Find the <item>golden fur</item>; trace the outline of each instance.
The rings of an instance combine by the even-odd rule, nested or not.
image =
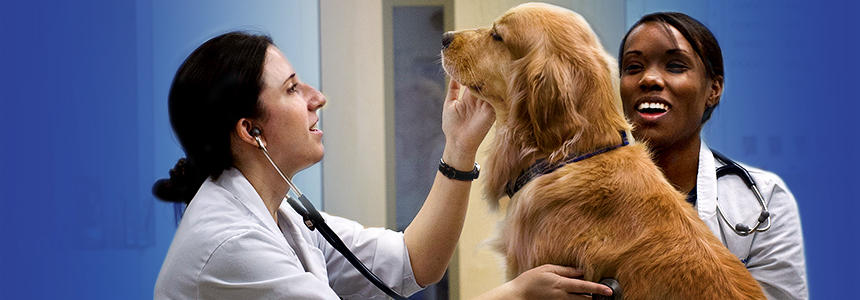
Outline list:
[[[594,282],[606,277],[615,277],[623,287],[625,299],[764,299],[761,288],[737,258],[728,251],[697,216],[684,197],[671,186],[653,162],[645,144],[633,144],[568,165],[531,181],[512,198],[501,228],[498,248],[506,257],[509,278],[542,264],[577,266],[585,271],[584,279]],[[619,131],[629,132],[631,127],[621,113],[614,59],[607,55],[589,25],[577,14],[557,6],[530,3],[511,8],[490,27],[455,32],[451,43],[443,51],[443,66],[453,78],[490,103],[496,112],[496,136],[487,165],[485,195],[495,208],[504,196],[504,187],[537,159],[559,161],[572,154],[583,154],[621,143]]]

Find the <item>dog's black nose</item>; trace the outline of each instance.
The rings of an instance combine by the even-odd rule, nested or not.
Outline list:
[[[450,45],[453,40],[454,35],[453,32],[449,32],[451,31],[444,33],[442,36],[442,41],[441,39],[442,44],[442,48],[445,49]]]

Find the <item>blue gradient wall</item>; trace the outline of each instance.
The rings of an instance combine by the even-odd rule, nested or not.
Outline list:
[[[725,91],[720,104],[705,130],[705,139],[711,146],[736,159],[774,172],[781,176],[797,199],[802,221],[811,296],[815,299],[839,299],[860,281],[860,277],[853,270],[860,268],[860,222],[855,216],[860,198],[854,189],[860,177],[857,173],[860,161],[856,155],[859,137],[855,121],[860,105],[854,88],[858,79],[856,52],[860,45],[857,22],[852,20],[860,10],[856,1],[664,1],[627,1],[627,19],[628,27],[646,13],[667,10],[684,12],[703,22],[713,31],[720,43],[725,61]],[[756,203],[750,203],[752,209],[756,209]]]
[[[2,80],[0,120],[8,126],[0,150],[0,167],[2,171],[0,227],[4,239],[0,246],[0,299],[151,299],[155,280],[175,229],[174,205],[156,201],[149,191],[156,178],[164,177],[182,153],[172,134],[167,117],[166,97],[172,77],[182,60],[204,40],[236,28],[270,34],[290,60],[301,79],[319,88],[319,48],[318,3],[314,1],[84,1],[26,1],[0,4]],[[298,175],[296,182],[319,205],[321,198],[320,166],[315,166]]]
[[[317,1],[285,1],[58,1],[40,0],[0,4],[0,117],[3,139],[0,148],[0,299],[151,299],[153,285],[175,228],[174,206],[156,201],[150,194],[151,182],[165,175],[181,153],[167,122],[166,97],[172,75],[184,57],[207,38],[232,29],[256,30],[271,34],[304,80],[319,87],[319,38]],[[689,13],[711,27],[722,44],[726,61],[726,88],[723,100],[706,130],[707,141],[736,159],[780,173],[798,199],[803,222],[811,294],[816,299],[838,298],[860,281],[854,271],[860,268],[860,221],[853,216],[858,207],[854,184],[858,182],[857,134],[854,117],[860,109],[854,88],[857,79],[858,24],[850,20],[860,9],[857,4],[838,1],[628,1],[625,15],[628,25],[648,11],[677,10]],[[297,182],[312,200],[322,199],[318,166],[305,171]]]

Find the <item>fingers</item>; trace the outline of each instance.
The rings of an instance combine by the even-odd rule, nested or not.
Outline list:
[[[612,296],[612,290],[608,287],[602,284],[592,282],[588,281],[570,278],[563,278],[559,280],[560,288],[570,293],[584,293],[599,294],[607,296]]]
[[[466,89],[461,98],[462,101],[466,101],[473,102],[477,100],[477,97],[473,95],[469,89]]]
[[[449,85],[448,92],[446,98],[446,102],[450,101],[455,100],[458,98],[460,90],[460,86],[461,87],[459,83],[452,79],[449,81]]]
[[[563,278],[559,278],[559,287],[569,293],[580,293],[599,294],[608,296],[612,296],[612,291],[608,286],[598,283],[577,279],[575,278],[581,278],[584,272],[580,269],[556,265],[544,265],[540,267],[546,271],[556,274]]]

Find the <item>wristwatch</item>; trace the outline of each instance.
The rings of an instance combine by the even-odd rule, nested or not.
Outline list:
[[[467,172],[457,170],[451,166],[444,162],[444,160],[440,159],[439,171],[448,178],[456,180],[465,181],[472,181],[478,178],[480,170],[480,166],[476,161],[474,164],[474,168],[470,171],[465,171]]]

